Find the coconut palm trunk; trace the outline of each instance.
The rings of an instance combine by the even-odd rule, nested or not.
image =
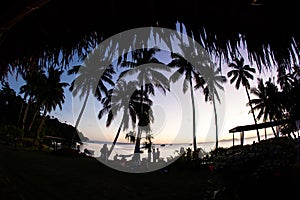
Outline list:
[[[47,112],[47,108],[45,106],[44,110],[41,122],[39,126],[37,132],[35,140],[36,138],[36,140],[39,139],[42,128],[44,124]]]
[[[192,123],[193,128],[192,126],[193,130],[192,128],[193,134],[193,147],[195,152],[197,149],[196,131],[195,124],[195,109],[194,94],[192,84],[192,79],[191,77],[189,78],[190,90],[192,105],[192,117],[193,123],[192,121],[193,125]]]
[[[278,137],[278,135],[275,130],[274,127],[275,126],[271,126],[273,133],[275,137]]]
[[[113,141],[112,145],[109,150],[108,153],[107,157],[108,159],[111,154],[117,141],[119,136],[124,123],[124,116],[120,124],[117,132]]]
[[[17,126],[19,127],[21,124],[20,125],[21,121],[22,115],[24,111],[23,111],[25,103],[23,100],[20,111],[18,118]]]
[[[136,141],[134,152],[135,153],[140,153],[140,144],[142,132],[140,125],[138,127],[138,132],[137,136]],[[141,89],[140,104],[140,115],[144,114],[143,113],[143,97],[144,91],[143,84],[142,82]],[[139,124],[141,119],[141,117],[139,120]]]
[[[77,118],[75,125],[75,130],[72,137],[71,144],[73,144],[75,136],[76,132],[77,134],[77,129],[79,125],[81,119],[83,115],[83,113],[87,104],[88,98],[89,98],[90,90],[88,90],[86,95],[85,98],[85,99],[80,112]]]
[[[25,109],[22,121],[22,130],[26,129],[25,128],[26,121],[29,109],[30,105],[32,101],[32,97],[30,97],[27,104],[26,109]]]
[[[37,115],[39,111],[39,108],[38,108],[35,113],[30,124],[28,128],[28,131],[31,131],[31,129],[36,119]]]
[[[214,111],[215,123],[216,140],[216,149],[218,149],[218,122],[217,115],[216,106],[214,94],[214,90],[212,93],[213,94],[212,97]]]
[[[135,153],[140,153],[140,144],[142,131],[140,127],[138,127],[138,132],[137,136],[136,141],[134,152]]]
[[[252,113],[256,128],[257,134],[258,142],[260,142],[260,138],[259,131],[258,132],[256,117],[255,116],[253,107],[251,101],[250,97],[249,92],[246,86],[245,87],[246,91],[250,107],[251,107],[251,113]]]

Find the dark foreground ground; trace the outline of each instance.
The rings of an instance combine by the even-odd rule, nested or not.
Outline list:
[[[161,170],[153,172],[140,174],[136,174],[121,172],[110,168],[93,158],[89,157],[71,157],[54,155],[46,152],[28,151],[19,149],[15,151],[12,147],[0,143],[0,200],[13,200],[18,199],[33,200],[37,199],[41,200],[76,199],[102,199],[132,199],[176,199],[180,198],[185,199],[202,199],[206,190],[205,187],[210,176],[209,169],[197,170],[190,170],[174,169],[170,167],[167,173]]]
[[[216,176],[205,166],[197,169],[175,164],[170,165],[167,172],[160,170],[148,173],[136,174],[121,172],[110,168],[95,159],[91,157],[75,157],[56,155],[48,152],[30,151],[22,149],[15,150],[12,146],[8,146],[0,142],[0,200],[50,200],[70,199],[74,200],[111,199],[122,200],[120,199],[140,200],[161,199],[165,200],[172,199],[191,199],[195,200],[208,199],[213,199],[213,193],[214,189],[223,189],[214,182]],[[216,196],[216,199],[289,199],[292,197],[297,200],[300,187],[300,178],[299,167],[295,166],[283,176],[273,177],[275,179],[255,182],[251,182],[244,181],[244,186],[238,185],[234,187],[239,188],[239,197],[232,194],[221,197]],[[224,191],[229,191],[227,187]]]

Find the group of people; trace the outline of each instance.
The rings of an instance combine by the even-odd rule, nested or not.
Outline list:
[[[160,151],[159,148],[153,148],[151,152],[151,150],[149,147],[148,152],[148,162],[152,162],[150,161],[154,162],[152,163],[159,162],[160,155]],[[108,144],[103,144],[102,148],[100,150],[100,159],[105,162],[107,161],[108,157],[108,150],[109,152],[107,145]]]
[[[148,149],[148,162],[151,162],[151,153],[152,153],[152,162],[154,163],[159,161],[160,156],[160,152],[159,148],[154,149],[153,147],[152,152],[151,151],[151,149]]]

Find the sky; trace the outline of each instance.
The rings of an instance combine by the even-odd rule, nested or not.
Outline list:
[[[192,111],[191,100],[189,90],[184,95],[182,92],[182,80],[170,85],[172,90],[165,95],[157,91],[155,96],[150,98],[154,101],[153,110],[155,119],[151,127],[154,138],[153,142],[160,143],[192,143]],[[226,139],[232,139],[232,134],[228,131],[237,126],[252,124],[254,123],[253,116],[249,113],[250,107],[245,105],[248,101],[245,89],[242,87],[238,90],[228,81],[224,85],[224,91],[220,91],[221,99],[221,104],[217,104],[217,108],[219,129],[219,140]],[[91,140],[112,141],[121,121],[120,115],[113,121],[110,127],[105,126],[106,116],[101,120],[97,119],[98,111],[102,108],[100,103],[91,95],[78,128],[83,134]],[[197,142],[208,142],[215,141],[215,128],[213,106],[211,102],[205,102],[202,90],[194,90],[196,117],[196,124]],[[50,116],[54,116],[61,121],[74,126],[83,102],[78,96],[73,97],[67,86],[65,89],[65,102],[62,111],[58,108],[50,113]],[[257,78],[267,79],[277,74],[273,72],[259,72],[257,68],[254,80],[250,81],[250,86],[257,86]],[[16,82],[10,75],[9,80],[11,86],[18,94],[20,86],[25,83],[20,79]],[[66,75],[66,71],[62,77],[62,81],[69,83],[74,80],[75,76]],[[226,75],[229,69],[228,64],[223,62],[222,65],[222,74]],[[256,131],[245,132],[245,137],[251,137],[256,136]],[[126,132],[122,132],[118,142],[126,142],[125,137]],[[260,130],[261,138],[264,138],[264,130]],[[245,64],[250,64],[245,55]],[[239,132],[235,136],[239,138]],[[267,133],[271,133],[270,129]],[[171,74],[164,74],[168,76]]]
[[[160,143],[192,143],[192,107],[190,93],[188,90],[184,95],[182,89],[183,78],[181,80],[171,85],[171,91],[164,95],[158,91],[151,98],[153,102],[154,122],[151,126],[153,136],[154,136],[153,142]],[[221,103],[217,103],[217,107],[219,132],[219,140],[232,139],[232,134],[228,131],[237,126],[254,124],[254,119],[249,111],[250,107],[245,105],[248,101],[245,89],[242,85],[238,91],[233,84],[230,84],[229,79],[224,85],[224,90],[219,92],[221,99]],[[113,141],[121,120],[120,114],[115,119],[109,128],[105,126],[106,116],[100,120],[97,117],[99,110],[102,108],[100,103],[91,95],[83,115],[80,121],[78,128],[83,134],[91,140]],[[194,90],[195,101],[197,142],[211,142],[215,141],[215,127],[213,106],[211,102],[205,102],[202,90]],[[65,102],[61,111],[58,107],[48,115],[58,118],[60,121],[74,126],[83,103],[83,99],[72,95],[67,86],[65,89]],[[256,68],[256,72],[254,76],[254,80],[250,80],[250,85],[253,87],[257,86],[257,78],[262,78],[266,80],[270,77],[275,77],[277,72],[267,71],[259,71],[255,65],[250,65]],[[17,82],[10,75],[9,80],[11,86],[18,94],[20,86],[25,83],[20,78]],[[75,75],[68,75],[65,71],[62,77],[62,81],[70,83],[74,80]],[[229,70],[228,63],[222,62],[222,74],[226,76]],[[241,47],[240,51],[245,60],[245,64],[250,64],[245,50]],[[125,139],[125,134],[134,129],[130,128],[127,132],[122,132],[118,142],[127,142]],[[256,136],[256,131],[246,131],[244,137],[251,137]],[[169,61],[165,54],[161,53],[158,57],[165,62]],[[261,139],[263,138],[264,130],[260,130]],[[168,77],[171,73],[164,73]],[[238,132],[235,137],[240,137]],[[215,58],[211,58],[214,63]],[[272,130],[267,130],[269,134]],[[249,95],[253,98],[252,94]]]

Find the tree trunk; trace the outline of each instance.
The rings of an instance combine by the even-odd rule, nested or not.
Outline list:
[[[135,146],[134,153],[140,153],[140,143],[141,139],[142,131],[139,125],[138,126],[138,134],[137,134]],[[140,107],[141,105],[140,112],[140,116],[143,116],[143,84],[142,82],[141,89],[141,94],[140,105],[141,103]],[[141,120],[140,118],[139,121]]]
[[[218,124],[217,117],[216,106],[215,102],[214,93],[211,94],[214,96],[212,96],[214,111],[215,119],[215,123],[216,131],[215,129],[216,133],[216,149],[218,149]]]
[[[271,126],[273,133],[275,137],[279,137],[278,136],[274,128],[274,126]]]
[[[265,127],[265,141],[267,138],[267,129]]]
[[[196,152],[197,148],[196,132],[195,117],[195,107],[194,96],[192,84],[192,80],[190,76],[189,82],[190,86],[190,91],[192,103],[192,109],[193,125],[193,144],[194,152]]]
[[[39,111],[39,109],[37,109],[34,115],[30,124],[28,128],[28,131],[30,131],[35,121],[37,115]]]
[[[22,103],[19,115],[17,124],[18,128],[21,124],[20,123],[23,112],[25,102],[22,102]]]
[[[141,128],[138,126],[138,132],[137,136],[136,141],[134,152],[135,153],[140,153],[140,144],[142,132]]]
[[[38,128],[36,136],[36,139],[39,139],[40,134],[45,121],[46,116],[47,112],[47,110],[48,109],[44,108],[44,111],[41,122]]]
[[[22,123],[22,130],[26,129],[25,128],[26,119],[28,114],[29,108],[32,101],[32,98],[30,97],[27,104],[26,108],[24,112]]]
[[[80,112],[77,118],[75,125],[75,130],[72,137],[71,145],[72,145],[74,141],[75,135],[77,133],[77,129],[80,121],[82,117],[84,111],[87,104],[88,99],[89,97],[90,91],[88,90],[83,104]]]
[[[254,112],[251,102],[249,93],[247,87],[245,86],[246,91],[250,107],[251,107],[251,110],[255,124],[257,132],[258,143],[259,141],[260,143],[260,137],[259,132],[257,127],[257,123]]]
[[[108,152],[108,153],[107,157],[108,159],[111,154],[117,141],[123,125],[124,121],[124,116],[121,122],[116,135],[113,142],[111,147],[110,148]]]

